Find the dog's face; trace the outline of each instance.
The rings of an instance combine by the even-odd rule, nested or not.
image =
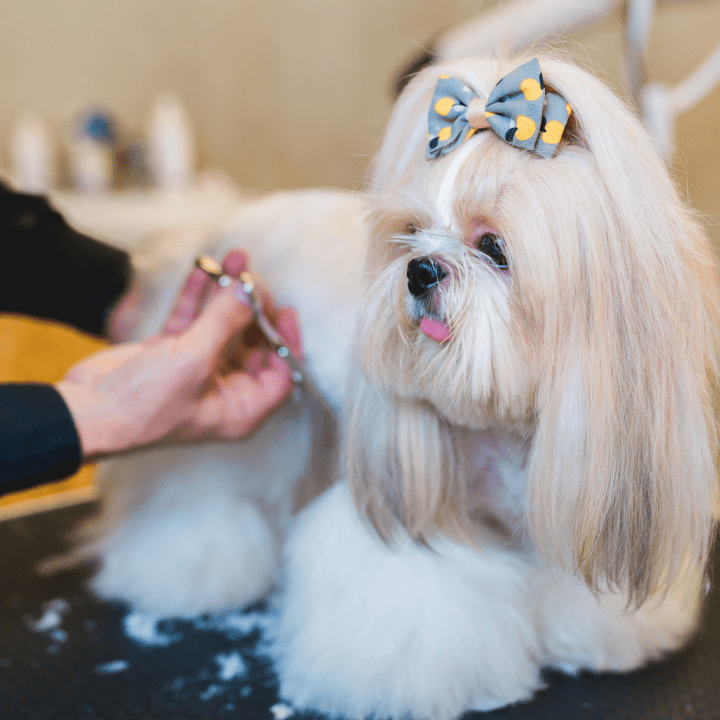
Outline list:
[[[372,187],[373,220],[367,266],[369,282],[358,325],[357,352],[363,376],[352,402],[347,446],[349,474],[360,506],[380,530],[398,519],[417,537],[465,523],[455,438],[456,427],[516,429],[533,440],[526,466],[528,523],[539,546],[594,585],[602,581],[631,587],[630,594],[642,598],[677,568],[682,547],[696,555],[706,552],[714,485],[715,428],[710,405],[717,360],[718,288],[707,242],[681,201],[640,123],[603,84],[580,70],[548,58],[540,61],[546,85],[557,90],[574,110],[554,158],[544,159],[512,146],[487,131],[480,131],[443,158],[426,159],[428,105],[439,73],[455,76],[483,98],[508,69],[496,60],[474,59],[424,71],[404,90],[375,163]]]
[[[450,156],[422,164],[379,197],[370,266],[378,273],[368,295],[363,318],[367,330],[365,360],[369,373],[401,396],[429,401],[449,422],[477,429],[500,425],[520,426],[532,422],[541,352],[546,344],[547,319],[560,304],[569,312],[572,294],[582,293],[580,276],[574,276],[574,289],[567,286],[573,269],[567,266],[578,258],[583,220],[578,214],[587,208],[584,198],[597,192],[579,149],[571,149],[551,164],[502,143],[488,133],[478,135]],[[558,198],[565,198],[564,206],[558,207]]]

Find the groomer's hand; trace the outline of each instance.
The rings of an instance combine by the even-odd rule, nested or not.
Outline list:
[[[84,459],[91,460],[150,445],[185,442],[203,439],[232,439],[251,433],[291,392],[292,384],[289,369],[281,359],[252,340],[253,311],[238,281],[220,289],[200,268],[190,273],[163,331],[147,341],[122,343],[92,356],[73,367],[56,387],[66,401],[78,429]],[[264,309],[293,352],[301,353],[300,331],[296,315],[291,308],[275,309],[268,293],[262,292]],[[232,252],[226,258],[222,267],[229,276],[236,276],[245,269],[246,259],[242,253]]]

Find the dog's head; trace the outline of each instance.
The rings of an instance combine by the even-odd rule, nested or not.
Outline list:
[[[527,518],[535,540],[551,558],[573,568],[592,585],[621,586],[640,599],[671,577],[684,553],[706,556],[714,495],[716,441],[712,405],[719,321],[717,284],[707,242],[685,206],[637,118],[601,82],[576,67],[551,58],[539,58],[545,84],[573,108],[555,156],[548,159],[511,145],[490,130],[477,131],[446,155],[427,159],[428,112],[439,75],[456,78],[480,97],[487,97],[499,79],[524,61],[477,58],[429,68],[412,80],[397,104],[375,165],[371,186],[373,221],[367,267],[369,282],[359,323],[357,352],[362,370],[352,403],[347,444],[348,468],[358,504],[384,537],[399,520],[418,539],[440,532],[473,532],[465,509],[463,480],[454,440],[456,427],[501,428],[526,432],[531,444],[527,466]]]

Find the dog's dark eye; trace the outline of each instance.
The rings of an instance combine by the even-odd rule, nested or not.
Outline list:
[[[485,233],[476,241],[476,248],[485,255],[500,269],[507,269],[508,265],[507,259],[504,250],[505,244],[502,238],[493,233]]]
[[[419,229],[415,224],[411,223],[407,223],[405,227],[404,234],[407,235],[414,235],[418,233]]]

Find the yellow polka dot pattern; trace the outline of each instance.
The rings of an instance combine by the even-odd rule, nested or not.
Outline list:
[[[519,88],[527,101],[533,101],[539,99],[543,91],[538,81],[532,78],[525,78],[519,83]]]
[[[518,115],[516,119],[517,130],[514,137],[519,141],[524,141],[532,138],[536,130],[536,123],[530,118],[523,115]]]
[[[440,115],[444,117],[448,115],[455,103],[454,98],[447,97],[443,97],[435,102],[435,111]]]
[[[445,141],[449,139],[452,133],[452,127],[448,125],[442,128],[441,129],[438,134],[439,141]]]
[[[564,125],[556,120],[551,120],[546,123],[546,129],[541,135],[542,141],[548,144],[555,144],[559,143],[562,137],[564,129]]]

